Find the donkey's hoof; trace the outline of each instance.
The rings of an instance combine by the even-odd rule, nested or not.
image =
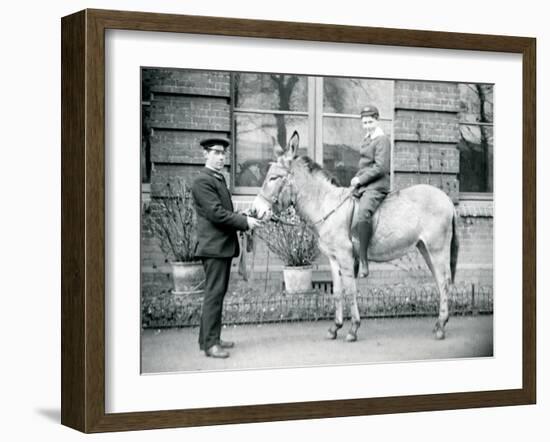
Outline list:
[[[349,331],[351,332],[348,332],[345,339],[346,339],[346,342],[355,342],[357,340],[357,336],[356,333]]]
[[[445,339],[445,334],[444,330],[440,328],[436,328],[434,331],[435,337],[437,340],[441,340]]]
[[[338,331],[342,326],[342,324],[339,324],[335,322],[329,328],[327,334],[327,338],[332,340],[336,339]]]

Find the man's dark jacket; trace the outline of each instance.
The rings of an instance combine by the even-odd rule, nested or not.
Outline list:
[[[237,234],[238,229],[244,231],[248,229],[247,216],[234,212],[230,193],[223,177],[220,173],[205,167],[193,183],[192,192],[197,214],[197,229],[198,241],[195,256],[209,258],[226,258],[237,257],[240,252]]]

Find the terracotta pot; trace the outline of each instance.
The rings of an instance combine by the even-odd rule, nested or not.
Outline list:
[[[285,291],[288,293],[297,293],[311,291],[312,289],[312,266],[306,266],[296,267],[288,266],[283,268],[283,274],[285,286]]]
[[[172,270],[173,282],[174,288],[172,292],[175,294],[202,294],[204,290],[204,286],[205,276],[203,266],[201,262],[170,262]]]

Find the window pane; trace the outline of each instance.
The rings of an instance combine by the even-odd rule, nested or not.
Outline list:
[[[258,187],[263,183],[270,162],[274,160],[273,146],[277,143],[282,146],[286,146],[286,142],[295,130],[299,132],[300,140],[299,155],[306,155],[309,137],[308,130],[308,118],[284,115],[235,113],[236,125],[236,175],[235,186]]]
[[[360,144],[364,136],[361,121],[357,118],[325,117],[323,120],[323,166],[337,178],[340,185],[345,187],[349,186],[352,177],[356,174],[360,157],[359,152]],[[381,121],[380,126],[386,135],[391,136],[391,122]]]
[[[459,116],[461,121],[466,122],[493,122],[493,85],[477,84],[470,83],[468,84],[459,84],[460,104],[460,112]]]
[[[378,107],[381,118],[393,118],[393,80],[380,80],[325,77],[323,84],[324,91],[323,110],[326,113],[333,113],[354,114],[359,115],[361,109],[368,104],[372,104]]]
[[[307,102],[308,96],[307,81],[307,77],[287,74],[262,74],[234,73],[235,95],[235,107],[238,108],[272,110],[307,111]]]
[[[460,192],[493,192],[493,129],[491,125],[461,124],[460,129],[460,141],[458,147],[460,151]],[[469,83],[471,84],[459,84],[460,102],[460,112],[459,117],[461,122],[493,123],[493,85]]]
[[[465,125],[460,125],[460,132],[461,138],[458,146],[460,153],[460,168],[459,179],[461,192],[493,192],[493,126]]]

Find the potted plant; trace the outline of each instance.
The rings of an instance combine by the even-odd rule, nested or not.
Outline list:
[[[298,215],[293,207],[290,207],[279,215],[279,222],[270,222],[258,230],[257,234],[266,244],[270,251],[274,253],[284,262],[283,275],[286,292],[291,293],[305,292],[312,290],[312,264],[319,255],[318,239],[311,227]]]
[[[144,224],[158,239],[161,250],[164,252],[171,267],[174,287],[173,294],[185,294],[202,293],[202,286],[204,282],[204,271],[201,262],[196,259],[194,254],[196,249],[197,238],[196,231],[196,216],[190,188],[182,179],[167,184],[165,193],[151,203],[149,211],[144,218]]]

